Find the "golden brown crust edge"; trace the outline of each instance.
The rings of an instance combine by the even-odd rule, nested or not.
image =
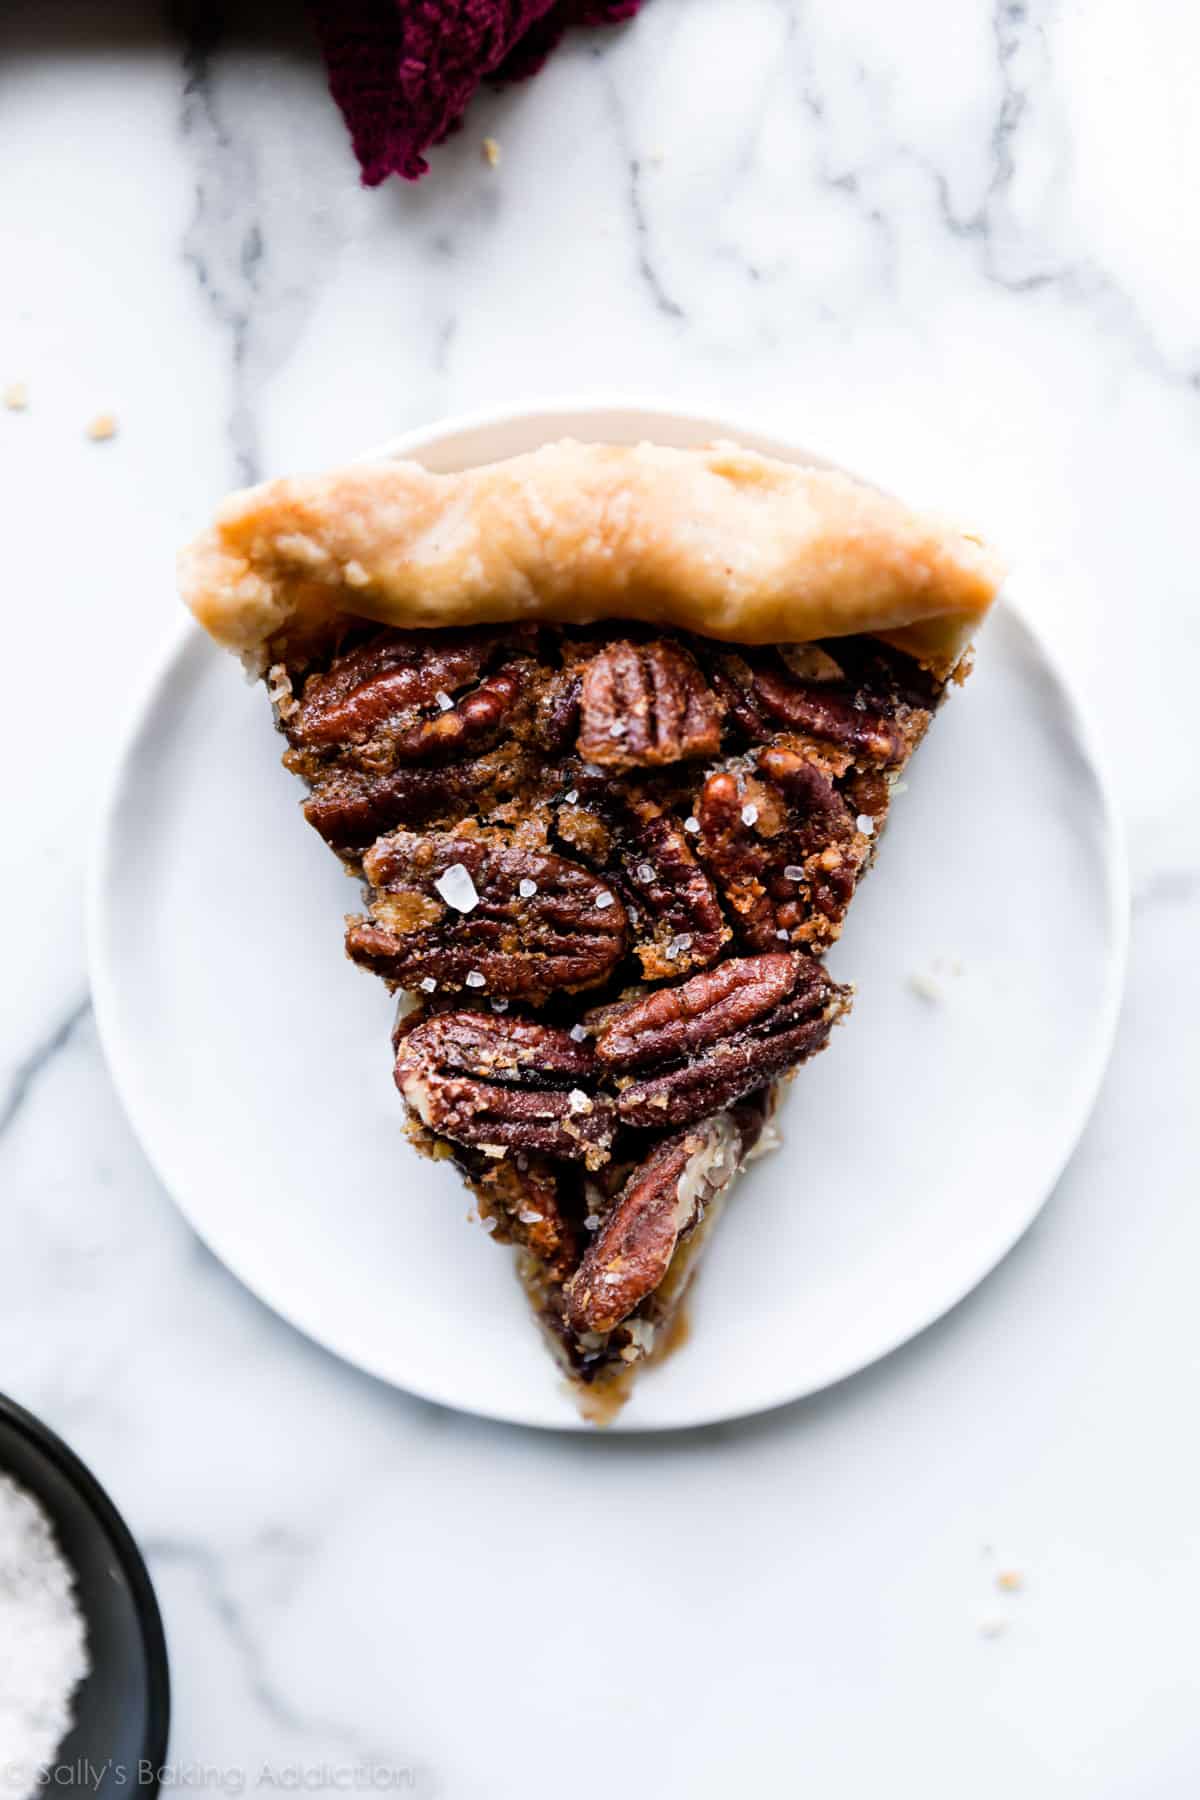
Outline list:
[[[688,450],[560,442],[505,461],[446,475],[407,461],[364,462],[322,475],[277,480],[234,494],[220,507],[214,525],[180,555],[180,586],[186,602],[210,635],[257,667],[351,615],[405,628],[539,620],[571,625],[621,617],[744,643],[797,642],[862,632],[888,636],[931,663],[951,667],[995,596],[1003,571],[982,542],[841,473],[783,462],[727,445]]]

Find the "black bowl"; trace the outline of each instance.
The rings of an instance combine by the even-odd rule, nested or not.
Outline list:
[[[52,1523],[62,1551],[75,1572],[78,1600],[86,1621],[91,1670],[74,1695],[74,1727],[61,1746],[44,1793],[92,1793],[100,1800],[146,1800],[158,1791],[158,1772],[166,1761],[170,1703],[167,1653],[160,1613],[144,1562],[120,1515],[88,1469],[56,1435],[18,1404],[0,1395],[0,1473],[9,1474],[39,1501]]]

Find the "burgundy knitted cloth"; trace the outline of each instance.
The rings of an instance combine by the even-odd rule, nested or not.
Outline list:
[[[634,16],[642,0],[448,0],[310,0],[328,69],[330,87],[346,121],[366,186],[376,186],[394,172],[414,181],[429,168],[423,152],[453,131],[477,87],[488,76],[507,81],[534,74],[569,26],[614,23]]]

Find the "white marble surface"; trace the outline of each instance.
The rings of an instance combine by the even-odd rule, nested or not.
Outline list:
[[[533,86],[482,101],[422,186],[363,193],[294,8],[260,13],[220,41],[134,6],[13,8],[0,21],[0,382],[28,381],[29,412],[0,414],[7,545],[0,1259],[9,1279],[0,1324],[0,1384],[62,1430],[109,1485],[149,1552],[174,1650],[177,1772],[376,1760],[450,1800],[591,1793],[1103,1797],[1184,1795],[1200,1776],[1198,1314],[1195,1098],[1200,839],[1195,822],[1197,605],[1199,24],[1177,1],[858,0],[827,8],[775,0],[652,0],[633,28],[572,43]],[[197,1246],[132,1142],[96,1049],[81,936],[82,880],[95,801],[138,661],[172,616],[170,552],[224,488],[245,477],[340,457],[439,412],[580,391],[639,391],[755,417],[972,516],[1056,580],[1056,617],[1108,743],[1130,834],[1135,883],[1132,975],[1118,1047],[1095,1118],[1054,1200],[1018,1251],[955,1315],[875,1371],[783,1415],[670,1440],[561,1441],[455,1418],[360,1378],[278,1324]],[[120,418],[113,443],[87,442],[82,427],[105,407]],[[1026,1572],[1020,1596],[998,1595],[991,1576],[1007,1563]],[[479,156],[485,132],[503,146],[498,170]]]

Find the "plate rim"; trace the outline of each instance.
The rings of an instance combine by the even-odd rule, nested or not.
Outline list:
[[[85,898],[86,950],[98,1037],[122,1110],[146,1159],[192,1231],[247,1290],[292,1328],[326,1351],[400,1391],[471,1416],[532,1429],[596,1434],[594,1427],[572,1413],[549,1416],[549,1402],[560,1393],[547,1357],[546,1410],[469,1403],[429,1382],[402,1380],[348,1330],[332,1335],[234,1253],[197,1217],[185,1195],[189,1184],[168,1148],[157,1142],[153,1104],[140,1105],[137,1048],[121,1027],[118,975],[106,951],[115,942],[110,869],[122,796],[131,777],[143,729],[159,695],[181,674],[194,647],[207,642],[199,626],[185,617],[161,640],[135,687],[102,791],[88,861]],[[1087,705],[1077,691],[1043,623],[1033,618],[1020,597],[1021,581],[1010,576],[995,604],[1011,613],[1034,647],[1069,709],[1071,732],[1096,783],[1102,827],[1102,854],[1106,891],[1104,988],[1074,1106],[1059,1117],[1047,1177],[998,1242],[989,1243],[966,1277],[900,1331],[891,1330],[815,1381],[783,1382],[773,1394],[688,1417],[655,1421],[622,1413],[600,1436],[688,1431],[761,1416],[830,1389],[883,1360],[948,1315],[1005,1261],[1055,1192],[1091,1117],[1114,1046],[1125,988],[1130,932],[1130,882],[1124,826],[1107,762]],[[796,460],[846,467],[766,430],[655,401],[589,398],[460,414],[410,430],[362,454],[356,461],[406,455],[492,428],[536,431],[555,421],[625,417],[671,422]]]

